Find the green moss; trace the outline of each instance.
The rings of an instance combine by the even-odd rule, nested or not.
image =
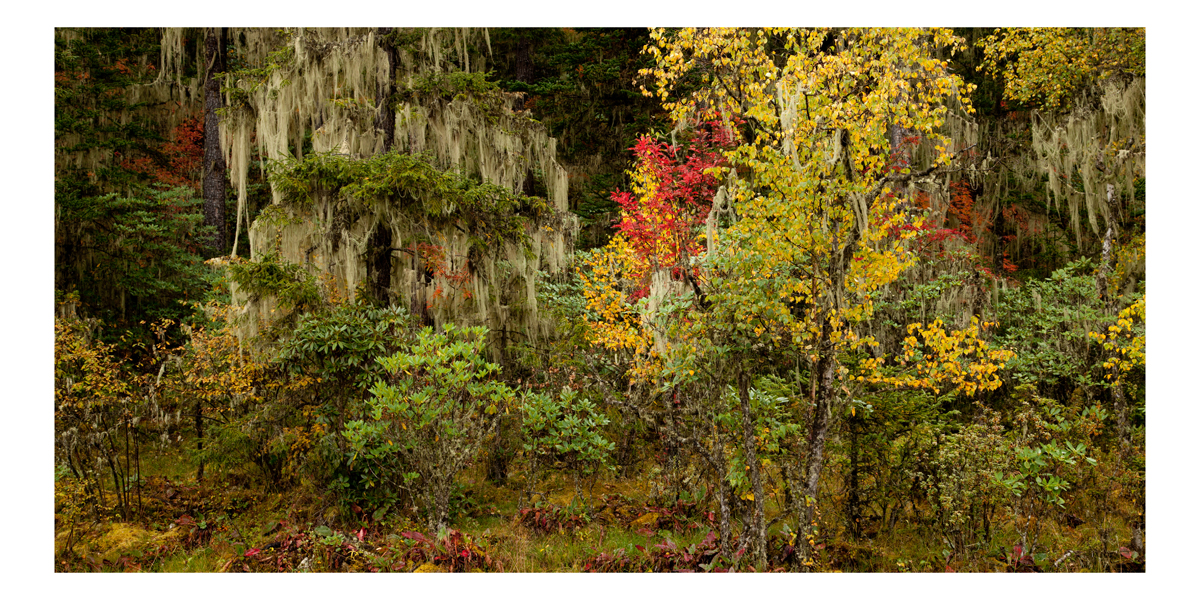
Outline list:
[[[490,245],[499,240],[526,241],[525,226],[529,219],[542,217],[549,209],[545,199],[517,194],[491,183],[474,181],[460,174],[439,170],[427,156],[391,152],[360,160],[333,154],[315,154],[300,160],[275,161],[269,168],[271,181],[287,203],[306,204],[319,194],[338,194],[369,206],[397,208],[438,224],[455,224],[465,227],[469,234]]]
[[[481,108],[490,123],[496,124],[501,116],[511,116],[512,112],[508,109],[513,95],[503,90],[494,82],[489,80],[493,73],[455,71],[445,72],[422,73],[397,83],[397,91],[393,98],[393,108],[403,103],[413,103],[427,105],[434,101],[446,102],[461,99],[468,101]]]
[[[452,99],[460,95],[476,97],[484,97],[500,90],[496,83],[488,81],[489,73],[455,71],[447,73],[438,72],[422,74],[413,78],[406,88],[410,93],[439,96],[445,99]]]
[[[267,83],[276,70],[290,68],[295,65],[295,51],[293,45],[285,42],[267,56],[262,65],[250,65],[230,71],[225,74],[225,81],[221,90],[226,96],[227,106],[216,110],[219,116],[223,117],[249,106],[251,96],[259,87]],[[291,82],[286,80],[281,84],[286,85]]]
[[[268,254],[258,261],[239,261],[230,264],[231,279],[252,296],[275,296],[279,301],[281,306],[287,310],[302,309],[319,305],[322,299],[319,287],[315,278],[300,265],[283,261],[277,254]]]
[[[398,49],[414,50],[422,38],[423,34],[421,29],[407,28],[393,28],[381,38],[387,43],[389,43]]]
[[[300,217],[278,205],[271,204],[263,208],[255,220],[279,229],[289,226],[300,224],[304,222]]]

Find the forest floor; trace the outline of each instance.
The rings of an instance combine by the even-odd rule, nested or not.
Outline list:
[[[212,471],[200,482],[186,452],[177,448],[151,452],[143,458],[143,485],[131,495],[132,514],[125,520],[112,508],[109,519],[68,515],[82,513],[56,485],[55,572],[585,572],[749,571],[754,568],[740,557],[731,562],[715,559],[719,551],[714,513],[704,502],[649,491],[648,477],[602,478],[592,488],[590,513],[576,502],[572,478],[552,476],[542,483],[548,494],[536,504],[522,506],[525,473],[512,473],[503,486],[487,482],[482,464],[460,474],[452,527],[438,536],[423,522],[387,516],[378,522],[352,504],[349,513],[305,492],[264,490],[245,475]],[[844,530],[823,534],[815,547],[816,570],[842,572],[996,572],[1031,570],[1018,563],[1004,540],[1012,540],[1012,524],[996,523],[992,544],[964,553],[947,553],[944,539],[924,527],[901,521],[889,531],[854,541]],[[784,526],[771,526],[769,570],[791,570],[786,560],[793,537]],[[1086,528],[1074,529],[1053,523],[1044,534],[1052,546],[1069,547],[1090,535]],[[1118,558],[1114,570],[1144,570],[1144,561]],[[1056,570],[1077,570],[1068,556]]]

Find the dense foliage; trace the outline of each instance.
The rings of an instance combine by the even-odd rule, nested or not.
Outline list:
[[[180,570],[194,558],[202,570],[263,571],[1120,571],[1145,569],[1146,332],[1143,127],[1146,32],[1126,29],[690,29],[492,31],[485,70],[436,70],[397,81],[390,97],[322,98],[337,108],[473,99],[493,115],[523,111],[557,136],[574,210],[586,226],[564,270],[529,278],[527,306],[502,293],[472,303],[505,315],[532,310],[546,326],[537,332],[489,331],[466,315],[436,322],[396,294],[374,294],[365,278],[400,276],[391,253],[411,254],[413,287],[442,278],[511,271],[510,260],[545,266],[529,245],[553,204],[531,184],[506,187],[449,169],[431,155],[386,150],[366,157],[310,151],[301,132],[296,157],[261,163],[257,218],[282,236],[336,236],[345,206],[366,207],[370,228],[339,238],[341,255],[375,253],[371,267],[340,274],[360,289],[340,289],[333,272],[353,262],[331,258],[325,271],[275,252],[204,262],[198,159],[205,129],[194,113],[165,126],[131,99],[154,78],[160,31],[91,30],[56,34],[55,564],[57,570]],[[294,55],[287,44],[233,56],[240,75],[262,78]],[[470,241],[471,258],[456,276],[432,243],[443,231]],[[1096,144],[1045,132],[1105,120],[1112,139]],[[385,60],[396,39],[415,48],[431,39],[399,28],[374,37]],[[410,219],[424,232],[403,233],[386,219]],[[290,228],[305,218],[322,229]]]
[[[585,248],[603,244],[611,233],[610,223],[619,216],[619,209],[610,196],[614,188],[624,185],[628,151],[645,133],[666,127],[661,107],[650,98],[642,96],[630,84],[649,59],[640,53],[649,36],[644,28],[581,28],[515,29],[503,28],[490,31],[494,63],[493,77],[502,89],[524,95],[520,108],[541,121],[558,140],[559,160],[572,168],[571,207],[581,218],[583,227],[578,245]]]

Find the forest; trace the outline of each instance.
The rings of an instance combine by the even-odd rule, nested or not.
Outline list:
[[[1135,28],[217,28],[55,28],[54,35],[53,559],[55,572],[654,573],[1125,573],[1146,571],[1146,29]]]

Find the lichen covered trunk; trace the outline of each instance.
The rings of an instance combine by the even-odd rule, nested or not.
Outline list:
[[[720,515],[719,530],[721,555],[728,560],[732,560],[732,552],[731,548],[732,538],[731,513],[730,503],[733,495],[732,489],[728,481],[724,459],[724,444],[720,443],[718,434],[718,445],[717,450],[720,468],[717,474],[717,489]]]
[[[1096,277],[1098,292],[1105,302],[1105,312],[1110,316],[1117,316],[1117,301],[1110,287],[1109,276],[1112,271],[1112,260],[1116,245],[1120,234],[1116,218],[1119,207],[1114,185],[1108,184],[1106,188],[1106,205],[1108,213],[1108,225],[1101,244],[1101,258]],[[1128,451],[1130,445],[1128,407],[1125,396],[1119,367],[1113,365],[1108,369],[1112,384],[1112,392],[1117,423],[1117,431],[1123,453]]]
[[[438,533],[450,524],[450,497],[452,489],[452,481],[440,481],[433,485],[430,489],[431,502],[429,508],[429,524],[431,531]]]
[[[817,522],[817,500],[821,475],[823,468],[824,451],[831,422],[831,410],[834,391],[834,377],[838,364],[832,353],[826,352],[821,355],[817,365],[818,378],[815,397],[809,422],[809,438],[805,467],[804,496],[804,510],[801,515],[800,534],[797,544],[802,568],[806,569],[812,565],[811,552],[814,545]],[[831,327],[826,323],[823,329],[828,331]]]
[[[761,468],[757,456],[757,444],[754,432],[754,421],[750,404],[749,387],[749,373],[743,371],[738,378],[738,392],[742,421],[743,449],[746,465],[749,471],[753,497],[753,510],[745,543],[756,566],[761,569],[767,565],[766,546],[766,532]]]
[[[459,176],[472,185],[496,185],[514,194],[539,189],[549,210],[518,210],[527,221],[521,235],[500,235],[483,227],[457,192],[431,195],[426,190],[398,186],[371,197],[349,197],[341,188],[317,181],[303,194],[285,192],[271,176],[273,207],[250,226],[251,260],[270,255],[301,265],[347,298],[362,290],[377,303],[406,306],[425,324],[455,323],[487,326],[492,332],[490,353],[497,354],[501,336],[532,342],[551,334],[552,325],[538,309],[536,286],[541,274],[562,271],[579,225],[568,209],[566,172],[555,158],[555,141],[541,124],[513,113],[503,92],[489,87],[479,75],[486,64],[479,52],[488,43],[486,32],[445,29],[338,28],[292,31],[281,37],[274,31],[250,29],[238,33],[239,54],[276,65],[261,81],[241,75],[228,83],[230,111],[221,123],[223,147],[239,197],[239,232],[245,201],[252,142],[275,167],[329,159],[344,161],[349,169],[385,156],[413,156],[443,174]],[[245,317],[241,338],[256,337],[260,326],[281,317],[271,299],[234,295]],[[471,84],[462,94],[444,87]],[[311,139],[312,150],[301,149],[305,139]]]
[[[223,105],[220,84],[216,73],[224,70],[224,53],[218,28],[208,28],[205,40],[205,56],[207,64],[204,87],[204,151],[202,185],[202,193],[204,200],[204,225],[212,228],[208,246],[211,254],[216,255],[222,253],[228,245],[225,227],[226,163],[221,149],[219,119],[217,112]]]

